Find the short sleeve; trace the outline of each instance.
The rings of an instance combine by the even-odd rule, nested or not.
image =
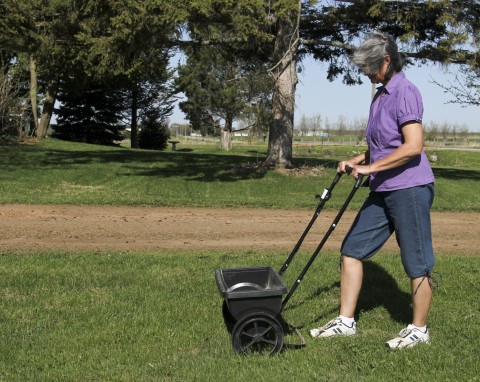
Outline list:
[[[409,84],[400,89],[398,108],[397,111],[398,125],[401,126],[408,122],[416,122],[421,123],[423,116],[423,104],[421,95],[419,91],[413,84],[409,83]]]

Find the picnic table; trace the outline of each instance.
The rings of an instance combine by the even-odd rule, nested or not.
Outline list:
[[[181,142],[177,141],[169,140],[168,142],[172,144],[172,151],[176,151],[176,145]]]

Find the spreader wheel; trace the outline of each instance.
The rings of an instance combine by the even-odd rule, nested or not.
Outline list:
[[[234,350],[238,353],[248,355],[270,355],[275,354],[281,351],[283,346],[284,333],[282,328],[277,319],[270,315],[261,313],[250,313],[240,318],[235,325],[232,332],[232,342]]]

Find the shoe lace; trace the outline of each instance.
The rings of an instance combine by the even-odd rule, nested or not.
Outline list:
[[[341,319],[342,318],[338,317],[328,322],[324,327],[324,329],[328,329],[341,323],[342,323]]]
[[[398,336],[403,338],[408,336],[413,330],[412,328],[407,327],[405,328],[400,331]]]

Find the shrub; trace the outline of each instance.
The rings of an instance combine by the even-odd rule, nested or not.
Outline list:
[[[167,123],[163,121],[159,121],[153,117],[143,120],[139,134],[139,147],[143,149],[160,150],[164,150],[167,146],[167,142],[170,137],[170,132]]]

